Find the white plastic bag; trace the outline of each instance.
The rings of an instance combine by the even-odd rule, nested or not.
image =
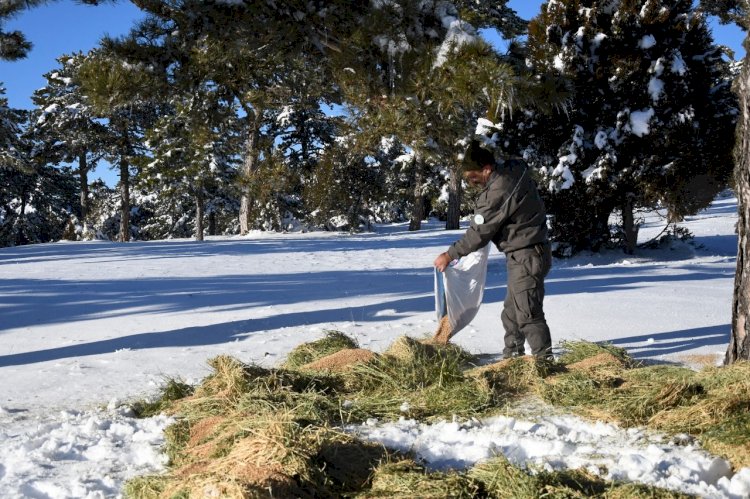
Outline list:
[[[442,273],[435,269],[435,302],[438,321],[447,315],[454,335],[469,324],[476,315],[482,302],[486,279],[489,249],[490,245],[486,246],[460,259],[454,264],[447,267]]]

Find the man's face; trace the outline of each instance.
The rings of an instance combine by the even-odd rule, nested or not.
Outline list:
[[[492,169],[491,165],[486,165],[480,170],[470,170],[463,172],[463,176],[466,181],[470,184],[474,186],[485,186],[490,176]]]

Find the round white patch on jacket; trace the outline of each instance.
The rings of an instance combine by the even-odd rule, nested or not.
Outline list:
[[[481,214],[477,214],[474,216],[474,220],[475,224],[480,225],[484,223],[484,218]]]

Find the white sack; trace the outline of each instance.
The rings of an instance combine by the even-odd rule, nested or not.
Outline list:
[[[489,249],[490,244],[458,260],[458,262],[447,267],[444,272],[435,271],[435,299],[438,322],[447,314],[452,327],[453,335],[468,325],[476,315],[482,302],[486,279]]]

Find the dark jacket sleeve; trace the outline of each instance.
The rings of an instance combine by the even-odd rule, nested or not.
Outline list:
[[[508,221],[510,217],[510,198],[521,179],[516,180],[515,185],[511,185],[502,178],[496,178],[485,191],[480,194],[470,226],[462,238],[451,246],[447,252],[453,260],[467,255],[483,247],[493,239]],[[477,223],[477,215],[481,215],[482,223]]]

